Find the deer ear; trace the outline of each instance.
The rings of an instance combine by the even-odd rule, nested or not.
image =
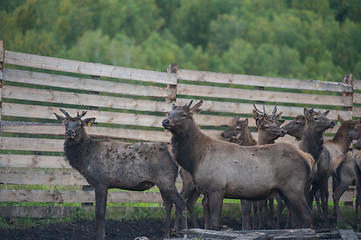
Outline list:
[[[310,111],[308,111],[305,107],[304,109],[304,115],[306,120],[309,120],[311,116]]]
[[[94,124],[95,120],[95,118],[87,118],[83,120],[82,121],[83,125],[88,126],[88,127]]]
[[[61,124],[65,123],[66,119],[66,118],[59,115],[55,113],[54,113],[60,123],[63,123]]]
[[[246,123],[244,124],[248,126],[248,118],[247,118],[242,122]]]
[[[321,115],[326,116],[327,116],[330,111],[331,110],[328,110],[326,111]]]
[[[339,114],[337,120],[338,121],[342,123],[345,122],[345,121]]]
[[[191,108],[190,109],[191,112],[194,113],[198,113],[202,111],[203,110],[199,108],[202,106],[203,102],[203,100],[200,100],[198,103]]]
[[[260,118],[260,114],[255,110],[253,110],[252,114],[254,119],[259,119]]]
[[[256,125],[258,129],[261,129],[262,125],[262,121],[258,118],[254,119],[256,120]]]

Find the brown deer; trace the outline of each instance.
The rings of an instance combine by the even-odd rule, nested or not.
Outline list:
[[[145,143],[126,143],[115,140],[105,139],[100,141],[92,139],[87,135],[84,127],[95,121],[95,118],[80,119],[86,114],[86,110],[72,118],[64,109],[59,110],[66,116],[64,117],[54,113],[58,120],[65,125],[65,134],[64,151],[66,159],[70,165],[82,174],[90,185],[95,188],[96,207],[95,211],[96,215],[96,239],[105,239],[105,221],[107,194],[109,188],[117,188],[135,191],[143,191],[149,189],[155,185],[158,186],[166,208],[166,215],[165,236],[169,238],[170,217],[172,205],[175,204],[178,212],[182,213],[181,220],[181,227],[186,229],[185,204],[185,200],[178,192],[175,185],[175,181],[178,174],[178,166],[173,160],[166,143],[159,142]]]
[[[206,196],[204,207],[210,215],[205,224],[206,228],[217,230],[219,226],[223,202],[223,198],[254,200],[262,200],[279,193],[289,209],[297,218],[297,226],[311,227],[312,223],[312,214],[304,195],[306,186],[314,163],[312,156],[299,150],[291,144],[281,143],[259,146],[241,146],[236,144],[215,140],[203,134],[194,120],[193,114],[200,112],[203,99],[191,108],[192,101],[184,106],[178,106],[174,104],[172,109],[162,123],[163,127],[172,133],[172,139],[173,155],[180,166],[187,170],[192,176],[193,181],[200,192]]]
[[[258,143],[254,140],[250,130],[248,126],[248,119],[242,120],[240,120],[240,116],[236,121],[235,125],[231,127],[227,130],[222,133],[221,136],[226,139],[229,139],[229,141],[243,146],[253,146],[257,144]],[[251,217],[252,201],[249,201],[241,199],[242,219],[242,230],[250,230],[251,228]],[[257,206],[255,201],[254,203],[254,213],[258,212],[257,211]],[[254,222],[253,226],[256,226],[256,223]]]
[[[304,135],[301,141],[300,140],[299,148],[305,152],[311,154],[315,160],[317,165],[317,172],[313,180],[308,184],[311,189],[308,199],[310,207],[312,206],[312,202],[317,191],[320,191],[321,204],[323,212],[323,218],[325,222],[326,226],[330,226],[327,218],[328,212],[328,185],[329,171],[331,158],[330,154],[328,150],[324,148],[323,143],[324,143],[323,134],[326,130],[335,126],[335,122],[330,120],[326,116],[329,112],[322,113],[319,111],[314,111],[314,108],[309,110],[304,107],[304,114],[306,121]]]
[[[282,113],[277,114],[277,108],[278,102],[274,108],[270,116],[267,115],[264,108],[263,112],[259,111],[254,104],[253,117],[255,119],[258,130],[258,145],[271,144],[275,143],[275,140],[286,135],[286,131],[279,127],[285,122],[280,117]],[[259,220],[257,229],[263,229],[262,214],[262,209],[264,208],[266,215],[268,223],[269,228],[275,228],[275,223],[273,218],[274,214],[274,198],[270,198],[269,200],[263,201],[257,201],[258,209],[258,220]],[[281,208],[282,204],[282,199],[277,194],[276,196],[278,208]],[[277,226],[279,226],[279,221],[280,213],[277,217]],[[267,202],[268,201],[269,208],[268,209]],[[277,211],[280,212],[281,210]]]
[[[349,157],[344,155],[348,152],[350,143],[351,143],[352,139],[356,139],[356,137],[349,137],[350,133],[354,130],[359,122],[359,120],[345,120],[339,115],[337,119],[341,124],[339,128],[333,138],[324,142],[324,151],[328,151],[330,154],[330,162],[327,176],[333,176],[333,186],[334,212],[339,220],[340,216],[340,212],[338,206],[339,199],[347,188],[352,182],[354,178],[354,174],[352,175],[344,176],[345,174],[349,174],[351,165]],[[288,124],[282,128],[289,131],[287,133],[293,136],[297,139],[302,139],[301,133],[304,131],[305,122],[306,122],[304,115],[298,115],[296,119],[292,121]],[[343,164],[342,161],[346,161]],[[323,216],[320,214],[321,218]],[[318,203],[317,198],[316,201]],[[327,186],[328,189],[328,183]]]

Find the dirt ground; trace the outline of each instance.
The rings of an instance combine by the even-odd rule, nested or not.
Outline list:
[[[73,240],[94,239],[95,224],[95,220],[89,220],[83,219],[68,223],[53,224],[45,226],[34,227],[29,229],[18,229],[14,230],[6,229],[0,229],[0,239],[9,240],[17,239],[26,240],[24,239],[33,240],[37,239],[58,240],[62,239],[67,240]],[[106,220],[106,239],[129,240],[133,240],[137,237],[145,236],[150,239],[162,239],[164,231],[164,219],[160,219],[146,218],[148,219],[118,221],[110,220]],[[238,219],[223,217],[221,220],[221,225],[225,225],[235,230],[241,230],[241,225]],[[314,229],[316,230],[324,227],[317,217],[314,220]],[[330,222],[333,228],[336,224],[335,218],[331,217]],[[188,219],[188,227],[193,228],[192,224]],[[198,219],[202,227],[204,226],[202,219]],[[282,220],[282,225],[285,225],[285,220]],[[170,226],[173,226],[173,221]]]

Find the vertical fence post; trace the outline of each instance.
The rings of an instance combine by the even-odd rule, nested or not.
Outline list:
[[[82,190],[85,191],[94,191],[94,188],[88,185],[83,185]],[[88,106],[88,110],[98,110],[98,107],[92,106]],[[95,204],[91,203],[82,203],[82,206],[92,206]],[[94,79],[99,80],[100,78],[100,76],[93,76],[92,74],[91,78]],[[90,91],[90,94],[99,95],[99,92],[94,91]],[[92,124],[95,126],[98,124],[94,123]]]
[[[348,73],[343,77],[342,82],[344,84],[348,84],[352,86],[352,92],[343,92],[342,95],[345,96],[349,96],[353,97],[353,90],[354,92],[353,85],[353,74],[349,73]],[[351,111],[353,111],[353,100],[352,102],[352,106],[342,106],[342,110]],[[354,205],[354,201],[350,202],[344,202],[344,204],[348,206],[352,206]],[[349,151],[353,152],[352,144],[352,142],[349,147]],[[354,189],[348,188],[348,191],[353,191],[354,194]]]
[[[3,65],[5,57],[5,52],[3,48],[3,42],[4,41],[0,40],[0,130],[1,128],[1,119],[2,99],[3,83]]]
[[[176,76],[179,67],[178,63],[175,62],[175,63],[170,64],[168,68],[167,69],[167,73],[171,74],[175,74]],[[166,98],[166,100],[167,102],[176,101],[177,93],[177,85],[175,85],[167,84],[167,88],[172,89],[176,90],[175,91],[175,95],[170,97],[171,98]]]
[[[344,84],[348,84],[352,86],[352,93],[347,92],[343,92],[342,95],[345,96],[349,96],[353,97],[353,74],[349,73],[348,73],[343,77],[342,82]],[[343,110],[353,111],[353,103],[352,101],[352,105],[351,107],[347,107],[343,106],[342,109]]]

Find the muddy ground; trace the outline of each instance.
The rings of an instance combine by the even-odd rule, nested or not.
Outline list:
[[[46,226],[33,227],[29,229],[0,229],[0,239],[19,239],[23,240],[27,239],[30,240],[41,239],[58,240],[62,239],[67,240],[73,240],[94,239],[95,224],[95,220],[81,219],[83,220],[77,220],[70,223],[51,224]],[[132,220],[125,220],[121,221],[109,220],[106,221],[106,239],[128,240],[132,240],[138,237],[145,236],[150,239],[162,239],[164,231],[164,219],[160,219],[146,218],[148,219]],[[223,217],[221,221],[221,225],[225,225],[235,230],[241,230],[241,226],[239,219],[235,219],[227,217]],[[325,228],[318,218],[314,218],[314,230]],[[333,228],[337,225],[334,217],[330,217],[330,222]],[[188,219],[188,227],[193,228],[192,224]],[[198,219],[202,226],[204,226],[202,219]],[[286,220],[282,220],[282,225],[284,226]],[[170,225],[173,226],[173,221]]]

